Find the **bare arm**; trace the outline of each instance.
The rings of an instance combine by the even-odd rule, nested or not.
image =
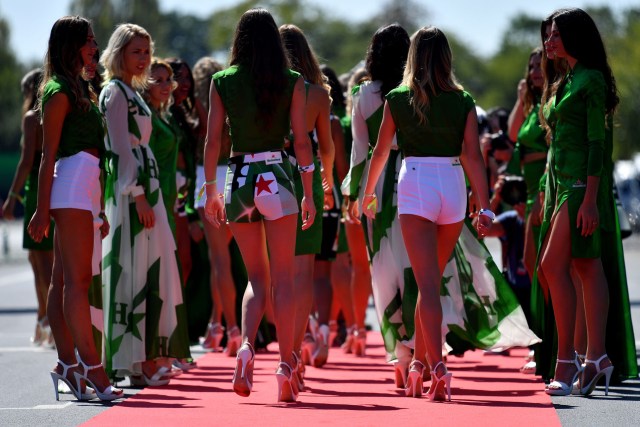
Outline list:
[[[344,180],[349,168],[346,151],[345,149],[344,132],[339,120],[331,120],[331,130],[335,151],[335,168],[338,179],[340,183]]]
[[[204,149],[204,156],[205,186],[207,198],[205,208],[205,214],[207,219],[217,228],[224,219],[224,208],[222,202],[218,196],[216,177],[216,168],[222,142],[222,133],[226,116],[226,111],[221,99],[217,92],[215,84],[211,84],[210,88],[209,103],[209,109],[207,123],[207,132]]]
[[[387,161],[394,136],[396,132],[396,126],[391,113],[388,103],[385,102],[382,122],[380,128],[376,145],[373,151],[370,163],[368,176],[363,199],[363,212],[370,218],[375,218],[377,207],[375,201],[374,189]]]
[[[13,214],[17,197],[24,186],[28,176],[35,161],[40,162],[41,158],[34,158],[37,147],[39,147],[42,141],[38,141],[39,131],[41,127],[37,114],[31,110],[24,115],[22,122],[23,144],[21,148],[21,155],[7,199],[4,204],[3,209],[5,218],[10,219],[14,218]]]
[[[522,79],[518,84],[518,96],[515,104],[514,105],[508,118],[508,136],[511,141],[517,141],[517,137],[520,129],[525,119],[523,108],[522,98],[526,89],[526,80]]]
[[[320,105],[319,113],[316,119],[315,127],[318,139],[319,147],[319,152],[324,172],[323,177],[329,189],[333,189],[333,171],[335,156],[335,151],[332,139],[330,112],[330,102],[329,94],[321,88],[322,96],[318,97]]]
[[[39,171],[37,209],[28,227],[29,234],[36,242],[40,242],[44,236],[49,236],[50,218],[50,202],[54,168],[56,156],[60,141],[64,121],[66,116],[71,111],[71,106],[67,95],[61,93],[57,93],[50,98],[44,107],[42,118],[43,118],[43,145],[42,149],[43,153]]]

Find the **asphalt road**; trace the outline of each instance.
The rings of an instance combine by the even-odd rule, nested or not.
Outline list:
[[[3,221],[0,225],[0,426],[76,426],[105,410],[111,406],[95,402],[78,403],[69,395],[63,396],[60,402],[56,402],[52,393],[51,380],[47,372],[55,365],[56,351],[33,347],[29,341],[35,325],[36,309],[31,270],[26,258],[26,253],[21,249],[22,233],[20,224]],[[554,397],[553,402],[563,426],[640,426],[640,380],[625,382],[623,386],[611,387],[609,396],[605,397],[602,387],[597,390],[594,397]],[[634,235],[624,241],[625,254],[636,342],[636,347],[640,349],[640,236]],[[500,425],[514,425],[526,423],[526,420],[506,420]],[[499,250],[497,241],[488,240],[488,245],[495,254]],[[369,310],[368,320],[375,322],[374,310]],[[196,358],[202,353],[194,346],[192,352]],[[127,394],[136,393],[133,389],[125,388]]]

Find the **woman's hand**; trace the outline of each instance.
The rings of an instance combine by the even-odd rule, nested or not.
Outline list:
[[[306,198],[308,197],[303,197],[301,204],[301,211],[302,225],[301,229],[305,230],[311,227],[314,221],[316,214],[316,209],[312,197]]]
[[[49,212],[41,209],[36,209],[36,211],[31,219],[27,229],[29,234],[33,240],[37,242],[41,242],[43,238],[49,236],[51,219],[50,220]]]
[[[138,215],[138,219],[145,228],[152,228],[155,224],[155,215],[153,209],[149,204],[144,195],[139,196],[135,197],[136,210]]]
[[[365,194],[363,198],[363,212],[367,217],[374,220],[377,213],[377,196],[374,194]]]
[[[519,100],[523,101],[527,91],[527,83],[526,79],[521,79],[518,84],[517,88],[517,92],[518,98]]]
[[[0,209],[0,218],[3,218],[7,220],[11,220],[15,219],[14,213],[15,203],[16,198],[11,195],[10,194]]]
[[[475,225],[479,237],[485,237],[488,233],[492,226],[493,222],[491,218],[487,216],[479,213],[476,217]]]
[[[205,205],[205,216],[208,221],[217,228],[225,221],[225,213],[221,195],[218,195],[218,197],[207,197]]]
[[[596,203],[592,202],[583,201],[578,211],[576,227],[581,229],[581,235],[584,237],[592,235],[597,228],[599,224],[599,215]]]
[[[357,224],[359,225],[361,224],[360,215],[361,215],[359,207],[359,203],[357,199],[355,200],[349,201],[347,213],[347,220],[351,223]]]

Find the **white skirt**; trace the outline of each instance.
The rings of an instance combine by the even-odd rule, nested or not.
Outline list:
[[[94,218],[97,217],[100,211],[101,203],[100,205],[101,193],[99,159],[91,154],[82,151],[72,156],[60,158],[55,165],[51,194],[50,209],[71,208],[92,211]]]

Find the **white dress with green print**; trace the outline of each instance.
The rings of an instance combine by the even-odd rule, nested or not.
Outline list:
[[[441,302],[443,310],[442,334],[443,338],[450,332],[475,347],[485,349],[501,349],[516,346],[527,346],[539,340],[529,329],[522,310],[484,244],[477,240],[474,233],[467,225],[463,230],[451,258],[444,271],[441,289]],[[402,155],[394,138],[389,158],[375,188],[378,201],[378,210],[374,221],[364,217],[363,223],[371,265],[372,287],[376,310],[389,362],[410,357],[410,350],[414,345],[414,315],[418,289],[404,244],[397,212],[397,182],[402,160]],[[371,151],[376,142],[379,129],[382,120],[383,102],[379,92],[381,85],[379,81],[365,83],[353,91],[352,131],[353,139],[350,170],[342,185],[342,194],[362,201]]]
[[[141,374],[140,362],[161,357],[189,358],[186,314],[176,256],[176,244],[170,228],[159,185],[157,164],[148,144],[152,128],[151,112],[139,95],[121,81],[113,80],[100,93],[100,107],[106,119],[108,134],[105,145],[107,152],[107,179],[105,187],[105,206],[111,229],[103,242],[103,288],[105,347],[105,366],[110,374],[117,376]],[[144,194],[155,215],[155,225],[151,228],[144,228],[138,218],[134,196]]]

